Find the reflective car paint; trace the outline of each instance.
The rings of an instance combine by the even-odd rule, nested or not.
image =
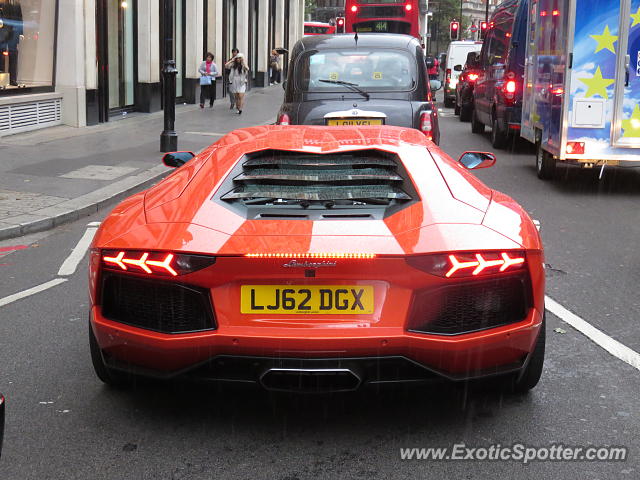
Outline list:
[[[491,190],[416,130],[397,127],[361,127],[259,126],[231,132],[159,184],[124,201],[105,219],[95,236],[90,266],[91,323],[100,348],[111,356],[145,368],[170,374],[221,355],[291,356],[305,358],[402,355],[450,378],[467,378],[485,370],[521,361],[533,348],[542,321],[544,309],[544,278],[542,244],[537,230],[527,213],[510,197]],[[328,153],[372,148],[397,154],[415,186],[421,200],[381,220],[325,220],[247,219],[211,199],[234,165],[247,153],[270,149],[315,153]],[[509,250],[525,250],[533,293],[532,306],[522,322],[453,336],[407,332],[406,325],[414,292],[437,285],[440,280],[407,265],[407,256],[456,251]],[[165,334],[130,326],[103,317],[99,300],[100,249],[142,249],[215,255],[218,259],[213,266],[179,277],[182,283],[209,288],[218,325],[216,330],[179,334]],[[374,286],[376,299],[375,313],[333,317],[294,315],[273,316],[238,313],[240,285],[257,282],[300,284],[354,285],[360,283]],[[246,258],[246,253],[372,253],[376,258],[358,260],[338,259],[334,268],[316,269],[314,278],[305,278],[303,269],[282,268],[288,258]]]

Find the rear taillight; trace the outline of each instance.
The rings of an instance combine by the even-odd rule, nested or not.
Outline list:
[[[123,271],[133,273],[162,276],[177,276],[187,274],[209,266],[215,263],[215,257],[209,256],[183,254],[168,252],[158,252],[123,250],[103,250],[100,255],[102,268],[110,270]]]
[[[523,251],[491,251],[487,252],[466,252],[407,257],[407,263],[413,267],[434,275],[447,278],[474,277],[518,271],[526,268],[526,257]]]
[[[281,114],[280,114],[276,123],[279,125],[290,125],[290,117],[285,113]]]
[[[446,69],[445,76],[445,83],[449,83],[450,79],[451,81],[451,76],[452,70],[450,69]]]
[[[426,135],[429,140],[432,140],[432,128],[433,128],[431,120],[430,112],[422,112],[420,119],[420,129],[422,133]]]
[[[585,143],[583,142],[568,142],[566,146],[566,153],[569,154],[580,154],[580,155],[585,153]]]
[[[410,4],[406,4],[405,6],[405,10],[407,11],[411,11],[412,9],[412,5]]]
[[[470,73],[468,73],[466,79],[471,83],[475,82],[478,78],[479,76],[478,74]]]
[[[376,254],[370,253],[247,253],[244,257],[251,258],[262,258],[293,259],[372,259],[376,257]]]
[[[503,95],[507,103],[513,103],[516,97],[516,93],[518,90],[518,85],[515,73],[509,71],[505,76],[505,78],[502,89]]]

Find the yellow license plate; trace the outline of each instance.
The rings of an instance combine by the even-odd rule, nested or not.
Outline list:
[[[376,125],[382,125],[383,123],[382,119],[353,118],[354,119],[327,119],[327,126],[353,126]]]
[[[369,285],[244,285],[241,288],[241,313],[248,314],[372,314],[374,310],[374,287]]]

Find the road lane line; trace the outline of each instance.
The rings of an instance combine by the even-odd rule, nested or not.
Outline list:
[[[545,308],[563,321],[571,326],[583,334],[591,340],[614,356],[635,368],[640,370],[640,354],[607,335],[570,311],[551,298],[547,296],[545,298]]]
[[[58,276],[69,276],[74,273],[80,261],[81,261],[89,247],[97,230],[96,226],[90,226],[85,232],[74,248],[69,256],[65,259],[58,272]]]
[[[16,246],[0,247],[0,252],[4,252],[11,253],[11,252],[28,248],[28,245],[14,245]]]
[[[0,299],[0,308],[16,301],[41,292],[58,285],[67,281],[67,278],[57,278],[52,280],[23,291],[8,296]]]
[[[213,132],[193,131],[186,131],[183,133],[188,134],[194,135],[209,136],[223,136],[227,134],[223,133]]]

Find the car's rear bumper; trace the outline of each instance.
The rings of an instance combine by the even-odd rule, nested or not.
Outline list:
[[[388,382],[393,378],[371,376],[371,367],[366,367],[371,361],[399,359],[404,366],[394,381],[416,381],[416,371],[421,373],[418,377],[426,380],[438,378],[462,380],[517,370],[522,367],[536,340],[542,320],[542,314],[533,308],[522,322],[470,333],[449,336],[408,332],[402,328],[334,329],[325,330],[300,328],[295,329],[227,327],[216,330],[184,334],[164,334],[133,327],[109,320],[101,316],[99,307],[93,307],[91,314],[91,323],[98,343],[108,366],[148,376],[163,378],[190,375],[221,380],[228,374],[229,380],[248,381],[260,381],[260,373],[272,368],[282,368],[283,362],[311,365],[315,362],[323,362],[331,368],[342,368],[346,361],[363,383]],[[233,359],[234,366],[225,373],[224,359]],[[239,378],[238,365],[249,367]],[[404,369],[411,374],[403,374]]]

